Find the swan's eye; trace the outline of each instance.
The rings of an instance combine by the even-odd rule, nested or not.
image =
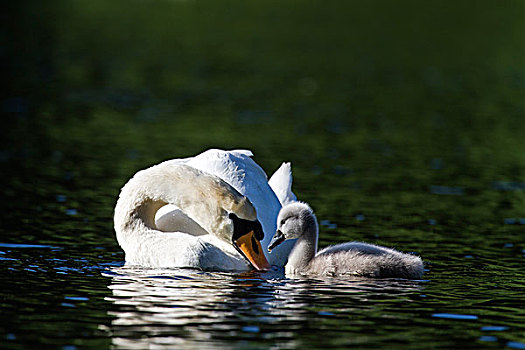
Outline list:
[[[281,220],[280,224],[281,226],[284,225],[285,221],[284,219],[282,220]]]

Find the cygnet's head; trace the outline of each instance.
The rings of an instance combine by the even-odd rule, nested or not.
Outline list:
[[[277,222],[277,230],[273,238],[268,247],[269,252],[270,251],[286,240],[298,238],[307,232],[311,232],[317,229],[317,221],[313,211],[308,204],[301,202],[292,202],[281,209],[278,215]]]

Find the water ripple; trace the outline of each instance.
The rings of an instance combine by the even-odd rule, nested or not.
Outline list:
[[[239,340],[258,334],[265,339],[277,339],[287,345],[294,344],[294,334],[302,329],[312,320],[320,321],[320,325],[347,319],[348,315],[357,314],[363,309],[372,312],[374,303],[383,303],[387,305],[404,300],[408,301],[422,288],[418,282],[402,280],[336,279],[312,279],[296,280],[283,278],[282,271],[271,271],[263,274],[253,273],[232,274],[224,273],[210,273],[180,269],[137,269],[122,267],[112,269],[104,275],[111,278],[109,288],[113,293],[105,299],[114,305],[110,312],[114,319],[111,324],[111,331],[114,335],[114,346],[128,348],[145,346],[144,339],[148,339],[149,345],[162,346],[191,345],[212,338]]]

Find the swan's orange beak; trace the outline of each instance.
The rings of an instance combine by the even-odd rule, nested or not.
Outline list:
[[[271,266],[267,260],[265,256],[261,245],[259,241],[255,236],[254,231],[251,231],[239,237],[238,239],[234,240],[234,244],[239,248],[244,255],[254,267],[258,270],[269,270]]]

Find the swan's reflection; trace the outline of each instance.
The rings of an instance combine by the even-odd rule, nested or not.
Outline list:
[[[285,280],[281,271],[272,271],[264,273],[214,273],[182,269],[146,269],[119,267],[105,272],[106,276],[111,277],[112,296],[106,298],[114,305],[109,312],[114,318],[111,327],[113,345],[117,348],[230,348],[234,346],[246,346],[247,341],[256,340],[260,346],[271,340],[278,343],[279,347],[295,348],[305,346],[296,342],[296,332],[306,330],[315,319],[324,316],[339,317],[371,308],[380,300],[409,298],[419,287],[418,282],[401,280],[338,280],[334,279],[318,280]]]

